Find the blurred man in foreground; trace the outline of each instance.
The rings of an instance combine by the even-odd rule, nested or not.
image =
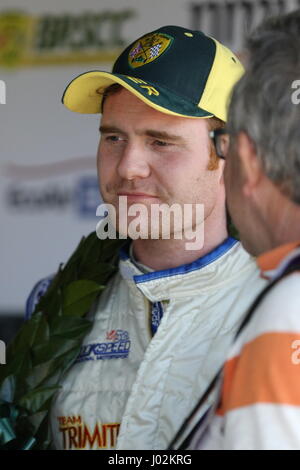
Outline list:
[[[249,311],[238,333],[224,367],[219,406],[209,425],[202,420],[190,441],[188,447],[202,449],[300,449],[299,423],[300,419],[300,187],[300,137],[299,133],[300,109],[297,88],[300,77],[300,9],[283,17],[269,20],[257,29],[248,42],[249,55],[246,73],[235,87],[230,108],[227,141],[223,134],[223,151],[226,156],[225,179],[229,209],[233,219],[240,232],[243,245],[252,255],[257,256],[262,275],[270,281],[269,286],[260,294]]]

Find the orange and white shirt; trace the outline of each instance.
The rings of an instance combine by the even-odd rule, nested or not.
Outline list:
[[[210,423],[203,432],[201,426],[190,443],[189,449],[237,450],[242,449],[300,449],[300,271],[294,271],[275,284],[258,305],[250,320],[235,340],[224,366],[219,405]],[[261,256],[258,261],[263,277],[273,280],[282,274],[288,265],[300,256],[300,242],[282,246]]]

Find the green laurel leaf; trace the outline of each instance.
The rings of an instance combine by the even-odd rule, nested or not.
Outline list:
[[[99,293],[103,290],[105,286],[100,285],[93,281],[84,280],[80,280],[71,283],[64,289],[63,294],[63,306],[62,310],[64,315],[81,316],[85,314],[88,310],[92,303],[96,298]]]

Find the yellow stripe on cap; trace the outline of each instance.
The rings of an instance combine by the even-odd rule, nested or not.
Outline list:
[[[198,105],[202,109],[206,110],[225,122],[227,121],[227,116],[229,101],[234,86],[244,73],[244,67],[236,56],[226,47],[213,38],[210,38],[216,43],[216,52],[215,57],[205,88]]]

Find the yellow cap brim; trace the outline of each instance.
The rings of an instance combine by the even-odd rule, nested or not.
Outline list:
[[[184,110],[185,103],[180,103],[180,108],[187,112],[180,113],[172,110],[155,102],[152,93],[147,98],[147,92],[157,85],[145,86],[141,83],[132,81],[133,77],[119,75],[102,71],[90,71],[80,75],[70,82],[65,91],[62,98],[62,102],[69,110],[80,113],[87,114],[92,114],[101,113],[103,94],[106,88],[115,83],[117,83],[135,95],[146,104],[160,112],[171,115],[192,118],[208,118],[214,115],[208,112],[195,105],[189,109]],[[174,95],[169,102],[172,105],[176,98]],[[162,95],[163,93],[160,87],[158,94]]]

